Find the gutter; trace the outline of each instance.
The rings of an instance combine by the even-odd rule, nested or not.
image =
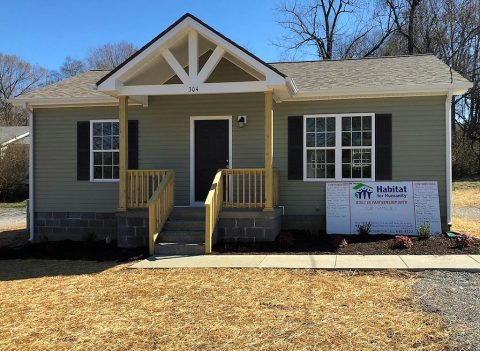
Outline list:
[[[34,135],[33,131],[34,127],[33,110],[28,104],[25,104],[25,108],[26,108],[29,114],[29,135],[30,139],[29,148],[29,199],[28,203],[29,207],[28,211],[29,213],[29,230],[30,234],[29,241],[33,242],[35,238],[34,213],[34,152]]]
[[[449,89],[446,99],[445,104],[445,114],[446,136],[446,191],[447,219],[447,223],[450,228],[452,221],[452,211],[451,207],[452,191],[452,149],[451,144],[452,146],[451,119],[451,105],[453,94],[453,89]]]

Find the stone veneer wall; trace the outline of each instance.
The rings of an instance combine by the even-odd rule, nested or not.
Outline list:
[[[114,213],[80,212],[35,212],[35,235],[37,240],[83,240],[89,237],[98,240],[105,239],[108,235],[113,241],[117,236],[117,221]]]
[[[223,210],[220,214],[220,218],[217,227],[218,241],[222,242],[257,242],[274,241],[281,229],[282,210],[277,207],[274,211],[270,212],[246,210]]]

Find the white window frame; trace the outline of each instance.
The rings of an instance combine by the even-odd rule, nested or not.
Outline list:
[[[320,182],[343,181],[375,181],[375,113],[343,113],[339,114],[319,114],[303,115],[303,181],[308,182]],[[335,117],[335,178],[307,178],[307,167],[306,124],[307,118],[318,118],[316,117],[322,118],[331,117]],[[372,118],[372,145],[368,146],[342,147],[342,117],[358,117],[369,116]],[[372,178],[342,178],[342,149],[371,149],[371,166]],[[327,150],[329,147],[322,148]]]
[[[99,120],[90,120],[90,182],[109,183],[115,182],[119,182],[119,178],[115,179],[95,179],[94,176],[94,160],[93,139],[93,124],[95,123],[114,122],[118,122],[119,124],[119,119],[103,119]],[[101,151],[108,152],[112,152],[117,151],[117,150],[111,149],[113,150],[103,150]],[[118,151],[119,152],[119,148]]]

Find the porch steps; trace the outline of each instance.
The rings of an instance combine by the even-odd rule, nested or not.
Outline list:
[[[155,255],[200,255],[204,253],[205,219],[205,212],[204,208],[195,208],[184,207],[180,208],[174,208],[165,226],[164,231],[161,232],[155,246]]]

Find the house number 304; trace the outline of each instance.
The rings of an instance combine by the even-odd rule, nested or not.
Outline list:
[[[198,92],[199,90],[198,86],[189,86],[189,92],[191,93]]]

